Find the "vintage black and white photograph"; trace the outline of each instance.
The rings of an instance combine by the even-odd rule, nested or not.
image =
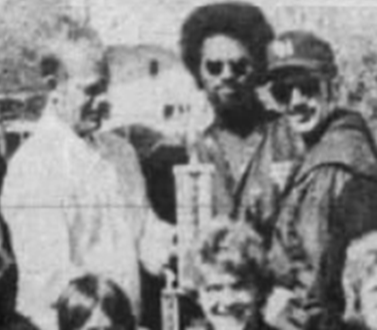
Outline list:
[[[367,0],[0,0],[0,330],[377,330],[377,1]]]

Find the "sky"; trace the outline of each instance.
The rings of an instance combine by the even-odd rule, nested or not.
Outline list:
[[[91,19],[95,27],[100,31],[105,43],[126,43],[133,44],[153,42],[176,50],[180,26],[184,19],[195,6],[214,1],[202,0],[144,0],[141,5],[139,0],[86,0],[91,6]],[[314,7],[320,8],[326,17],[326,9],[330,13],[336,8],[345,13],[338,16],[341,25],[345,27],[349,26],[353,29],[364,31],[367,26],[377,26],[376,19],[364,20],[365,12],[372,13],[377,19],[377,0],[316,0],[253,0],[255,4],[260,5],[276,27],[282,29],[289,28],[288,20],[284,21],[283,13],[290,7],[300,8],[304,12],[311,12]]]
[[[7,14],[2,17],[13,25],[22,20],[20,13],[24,6],[28,12],[26,20],[33,19],[42,20],[49,15],[45,8],[50,7],[50,12],[56,10],[58,3],[66,2],[70,4],[75,15],[82,16],[89,14],[92,25],[99,31],[105,44],[117,44],[122,43],[130,45],[154,43],[174,50],[178,48],[179,30],[184,19],[194,7],[211,2],[216,2],[225,0],[93,0],[0,0],[0,11],[6,2],[15,8],[15,15]],[[250,1],[262,7],[266,15],[278,31],[293,28],[303,28],[317,30],[319,18],[334,21],[341,28],[343,36],[353,32],[374,33],[377,29],[377,1],[373,0],[244,0]],[[296,16],[292,21],[292,15],[287,13],[294,11]]]

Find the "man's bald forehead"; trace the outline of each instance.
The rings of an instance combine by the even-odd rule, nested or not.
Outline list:
[[[41,67],[43,76],[55,76],[58,82],[70,78],[80,76],[86,76],[94,73],[100,73],[107,76],[108,72],[107,65],[105,59],[105,49],[97,33],[92,29],[87,26],[81,26],[70,20],[63,20],[58,33],[46,42],[45,47],[45,55],[42,59],[42,65]]]
[[[60,56],[60,62],[65,73],[68,78],[79,77],[83,76],[85,77],[90,75],[94,73],[98,73],[102,75],[107,75],[105,59],[103,50],[101,48],[93,47],[84,42],[85,43],[76,44],[66,47],[65,51]]]

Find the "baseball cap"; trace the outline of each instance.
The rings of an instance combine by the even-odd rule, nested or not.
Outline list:
[[[275,39],[268,47],[268,75],[271,80],[278,75],[282,74],[291,70],[302,70],[309,71],[310,73],[328,77],[333,77],[336,75],[337,69],[335,62],[334,54],[329,43],[316,36],[316,35],[310,32],[302,31],[290,31],[282,34]]]

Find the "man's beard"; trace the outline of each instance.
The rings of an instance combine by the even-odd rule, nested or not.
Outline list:
[[[227,104],[219,105],[221,104],[215,105],[215,109],[216,115],[223,126],[231,130],[241,134],[250,132],[252,129],[263,121],[265,115],[265,111],[263,105],[256,95],[254,95],[247,98],[247,100],[240,100],[240,102],[235,102]]]

